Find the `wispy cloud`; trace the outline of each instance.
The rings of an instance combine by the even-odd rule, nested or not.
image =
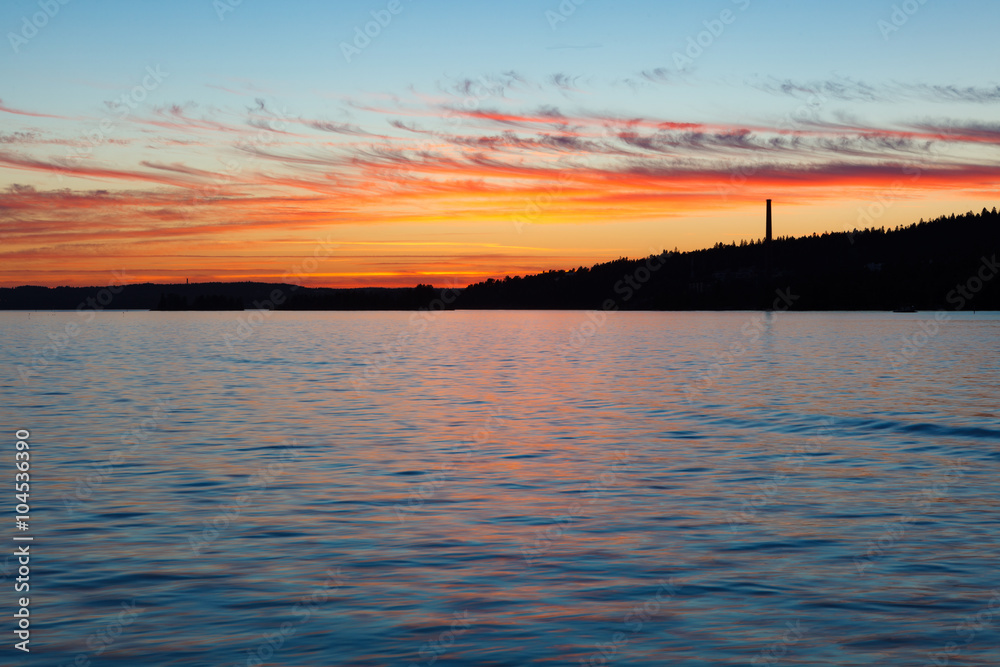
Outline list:
[[[0,100],[0,112],[16,115],[18,115],[39,118],[44,118],[61,119],[65,120],[69,118],[64,116],[27,111],[13,108],[3,103],[3,100]]]
[[[893,82],[876,84],[843,77],[809,81],[800,81],[767,77],[755,79],[748,82],[751,87],[767,93],[802,98],[819,95],[828,99],[850,102],[898,102],[916,99],[933,102],[956,102],[985,104],[1000,101],[1000,85],[988,86],[960,86],[948,84],[907,83]]]

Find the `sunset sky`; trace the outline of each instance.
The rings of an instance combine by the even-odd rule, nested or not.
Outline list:
[[[1000,204],[1000,4],[989,0],[948,2],[721,0],[702,2],[571,0],[484,2],[413,0],[316,1],[214,0],[6,0],[0,11],[0,285],[108,285],[123,273],[127,282],[258,280],[334,286],[434,284],[444,286],[674,249],[689,250],[763,235],[764,199],[775,199],[775,234],[790,235],[898,224]]]

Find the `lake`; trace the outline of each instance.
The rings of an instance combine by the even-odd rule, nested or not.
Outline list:
[[[6,479],[13,477],[15,430],[27,429],[31,456],[30,531],[17,533],[9,496],[8,535],[31,535],[31,656],[6,648],[8,664],[55,665],[712,665],[1000,665],[1000,313],[791,313],[380,312],[170,313],[106,311],[89,317],[71,312],[0,312]],[[4,633],[12,643],[16,557],[4,554]]]

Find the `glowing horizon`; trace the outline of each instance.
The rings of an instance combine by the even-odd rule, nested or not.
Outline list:
[[[810,10],[815,43],[855,43],[849,59],[825,53],[793,32],[805,19],[801,8],[779,10],[740,0],[709,8],[582,4],[560,21],[547,14],[560,3],[516,1],[505,8],[450,9],[407,2],[359,53],[341,47],[387,3],[355,8],[300,4],[310,15],[282,39],[273,26],[290,22],[289,9],[242,4],[221,12],[210,3],[185,0],[167,7],[121,9],[105,16],[70,2],[29,40],[10,44],[0,100],[0,189],[1,285],[108,285],[115,271],[136,282],[278,281],[292,273],[300,285],[340,287],[467,284],[483,279],[584,265],[670,249],[690,250],[763,236],[763,200],[775,200],[775,235],[790,236],[901,224],[998,205],[1000,127],[993,119],[1000,88],[979,63],[996,62],[996,41],[976,37],[989,23],[927,3],[895,32],[880,25],[892,10],[856,2]],[[754,39],[771,25],[782,29],[776,48],[801,50],[801,62],[784,63]],[[0,24],[14,28],[34,4],[2,9]],[[266,61],[254,48],[271,37],[289,50]],[[694,59],[678,60],[706,30],[718,31]],[[155,30],[190,24],[182,45]],[[649,14],[661,22],[663,34],[635,22]],[[999,12],[992,4],[971,3],[983,17]],[[87,39],[112,46],[80,51]]]

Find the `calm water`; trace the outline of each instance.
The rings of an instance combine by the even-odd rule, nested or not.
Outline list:
[[[617,313],[593,324],[583,312],[447,312],[422,325],[409,313],[278,313],[238,330],[236,313],[181,314],[104,312],[89,322],[72,313],[0,313],[5,477],[13,474],[14,430],[29,429],[32,456],[31,659],[4,647],[4,664],[183,665],[433,665],[928,665],[1000,665],[1000,420],[1000,315],[964,314],[931,326],[932,314]],[[11,640],[13,558],[4,561],[4,636]],[[13,535],[13,499],[8,498],[7,535]],[[67,322],[81,327],[66,338]]]

